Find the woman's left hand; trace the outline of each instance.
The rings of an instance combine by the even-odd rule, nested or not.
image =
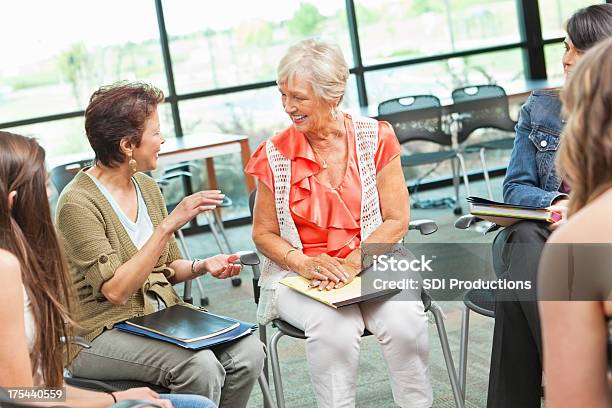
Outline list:
[[[556,202],[552,205],[546,208],[547,210],[556,212],[560,214],[562,218],[558,221],[554,223],[549,225],[549,229],[553,231],[561,226],[567,222],[567,215],[569,203],[569,200],[564,199]]]
[[[241,271],[242,265],[234,262],[239,261],[239,256],[235,254],[229,255],[223,254],[219,254],[196,263],[195,268],[200,274],[209,273],[214,277],[218,279],[224,279],[238,275]]]
[[[360,273],[361,269],[360,263],[355,263],[343,258],[335,258],[341,265],[344,271],[349,275],[347,282],[341,281],[337,283],[332,281],[325,281],[313,280],[311,285],[316,285],[321,290],[325,290],[338,289],[343,287],[348,284]]]

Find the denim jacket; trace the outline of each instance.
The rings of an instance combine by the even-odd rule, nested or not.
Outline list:
[[[535,90],[522,107],[516,128],[516,136],[512,153],[503,186],[504,202],[511,204],[547,207],[558,197],[568,196],[558,191],[562,181],[555,168],[555,158],[560,140],[560,135],[563,124],[561,117],[561,103],[558,90]]]

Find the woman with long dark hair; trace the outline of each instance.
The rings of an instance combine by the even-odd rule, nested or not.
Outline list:
[[[63,372],[64,366],[64,347],[71,349],[69,344],[63,345],[62,338],[67,339],[71,334],[74,323],[71,317],[73,298],[66,265],[51,218],[47,190],[47,173],[44,165],[45,153],[41,146],[33,139],[6,132],[0,132],[0,277],[2,281],[0,288],[0,381],[0,388],[33,387],[64,388]],[[66,404],[72,407],[106,407],[120,400],[148,400],[166,408],[172,407],[171,399],[177,408],[209,408],[215,405],[207,399],[196,395],[173,395],[161,396],[148,388],[139,388],[107,394],[67,387],[67,397]]]
[[[536,286],[537,266],[545,243],[553,230],[565,223],[570,188],[565,177],[566,169],[555,167],[555,158],[564,124],[561,113],[561,102],[558,90],[535,90],[522,107],[516,129],[516,137],[503,188],[505,203],[546,207],[564,214],[563,219],[549,227],[541,223],[523,221],[501,231],[495,239],[493,250],[497,275],[508,280],[533,282],[532,291],[506,291],[498,293],[495,314],[495,324],[489,384],[488,407],[495,408],[512,407],[539,407],[541,399],[542,365],[541,358],[542,353],[540,327],[536,297]],[[562,62],[566,77],[570,75],[583,53],[596,44],[612,36],[612,4],[599,4],[577,10],[566,23],[567,35],[564,42],[565,50]]]

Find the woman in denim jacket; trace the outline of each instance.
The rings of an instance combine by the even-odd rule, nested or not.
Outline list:
[[[559,96],[559,90],[534,90],[531,95],[521,109],[519,120],[516,129],[516,137],[515,142],[503,187],[504,201],[511,204],[544,207],[548,207],[561,200],[567,199],[567,194],[561,191],[562,180],[554,166],[555,156],[560,140],[560,135],[564,122],[561,118],[561,102]]]
[[[546,207],[562,213],[564,219],[549,226],[538,222],[523,221],[501,231],[493,242],[493,256],[496,275],[500,277],[516,281],[530,281],[533,288],[529,291],[506,291],[496,293],[496,310],[487,407],[493,408],[514,407],[540,407],[542,373],[540,324],[536,299],[537,290],[535,286],[539,260],[544,244],[553,230],[565,222],[569,189],[563,181],[563,169],[556,169],[554,164],[563,124],[558,90],[535,90],[522,107],[516,129],[516,137],[503,188],[505,203]],[[612,4],[600,4],[577,10],[567,22],[566,51],[563,58],[564,75],[568,74],[583,52],[598,42],[612,35]]]

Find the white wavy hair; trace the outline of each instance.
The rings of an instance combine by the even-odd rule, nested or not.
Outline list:
[[[337,45],[314,39],[307,39],[299,42],[290,47],[280,61],[277,70],[277,84],[286,83],[296,76],[301,75],[310,83],[316,96],[329,103],[341,102],[344,95],[349,74],[349,69],[342,52]]]

